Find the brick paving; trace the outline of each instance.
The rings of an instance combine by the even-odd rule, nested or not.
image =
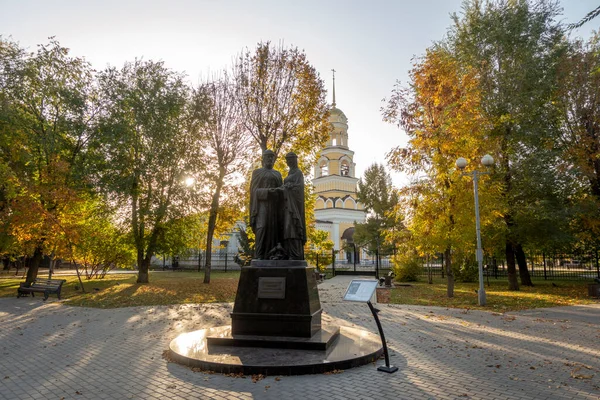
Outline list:
[[[334,374],[294,376],[270,376],[260,380],[196,372],[161,358],[170,341],[180,333],[228,323],[232,304],[209,304],[127,308],[110,310],[72,307],[53,298],[45,303],[38,298],[0,298],[0,399],[289,399],[333,400],[361,399],[600,399],[600,304],[525,311],[505,314],[433,307],[378,305],[393,363],[400,370],[393,374],[378,372],[372,364]],[[322,320],[346,326],[354,326],[378,332],[366,304],[342,302],[342,295],[352,277],[336,277],[318,285],[325,314]]]

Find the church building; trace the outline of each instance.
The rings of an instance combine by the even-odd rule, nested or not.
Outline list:
[[[333,81],[333,100],[330,112],[331,132],[325,148],[321,150],[319,158],[314,168],[314,176],[313,183],[316,196],[315,209],[316,228],[329,232],[330,239],[334,242],[334,247],[347,262],[353,262],[357,256],[357,249],[351,250],[347,248],[342,252],[345,245],[351,245],[355,223],[364,223],[366,218],[364,206],[357,201],[357,187],[358,179],[355,174],[354,152],[348,146],[348,120],[345,114],[336,107],[335,90],[335,75]]]

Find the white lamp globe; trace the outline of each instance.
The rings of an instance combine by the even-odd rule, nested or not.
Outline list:
[[[466,167],[467,163],[467,161],[465,158],[461,157],[457,159],[455,163],[456,167],[457,167],[462,170]]]
[[[488,154],[487,154],[483,156],[481,160],[482,165],[489,167],[493,165],[494,164],[494,160],[492,156]]]

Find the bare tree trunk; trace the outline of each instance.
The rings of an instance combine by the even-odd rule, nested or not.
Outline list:
[[[30,285],[37,277],[39,268],[43,255],[41,247],[37,246],[35,249],[33,256],[30,260],[25,283],[26,285]]]
[[[54,271],[54,267],[55,263],[54,255],[50,256],[52,257],[50,261],[49,268],[48,279],[52,279],[52,275]]]
[[[213,196],[209,216],[207,231],[206,256],[205,261],[204,278],[203,283],[210,283],[210,279],[212,255],[212,242],[216,225],[221,191],[225,174],[225,170],[221,167],[219,174],[219,176]]]
[[[149,239],[145,257],[143,257],[141,265],[139,267],[137,283],[149,283],[149,268],[152,256],[155,254],[156,245],[161,229],[158,225],[153,230]],[[156,223],[157,225],[161,222],[157,221]],[[143,249],[141,249],[142,253],[143,255]]]
[[[138,277],[136,281],[138,283],[148,283],[147,271],[146,269],[145,276],[146,277],[141,277],[144,272],[144,259],[145,261],[143,249],[138,247],[137,250],[137,259],[138,273]]]
[[[145,257],[142,261],[141,265],[139,265],[138,278],[136,282],[139,283],[149,283],[149,268],[150,260],[146,258]]]
[[[76,260],[72,260],[72,263],[75,267],[78,279],[83,293],[87,293],[86,292],[83,282],[81,278],[81,272],[78,265],[75,261]]]
[[[504,219],[507,227],[509,238],[514,227],[514,223],[511,212],[513,205],[510,197],[512,189],[512,177],[508,154],[508,139],[511,134],[511,127],[507,124],[501,145],[502,161],[502,165],[504,169],[504,179],[505,183],[504,196],[507,197],[507,202],[509,210],[505,215]],[[505,253],[507,265],[507,271],[509,287],[509,290],[519,290],[519,286],[516,273],[515,257],[513,243],[508,237],[506,240]]]
[[[454,276],[452,268],[451,247],[449,246],[445,249],[444,258],[445,267],[447,278],[447,294],[448,298],[454,298]]]
[[[515,255],[517,262],[519,270],[519,274],[521,282],[521,285],[533,287],[534,286],[532,282],[530,274],[527,267],[526,257],[521,244],[517,243],[515,246]]]
[[[429,254],[426,257],[428,268],[428,284],[433,284],[433,280],[432,265],[431,266],[432,261]]]
[[[144,226],[143,221],[139,224],[138,215],[138,196],[136,192],[138,178],[136,174],[132,185],[133,193],[131,200],[131,223],[137,255],[138,277],[136,281],[138,283],[148,283],[148,269],[145,264],[144,249]]]
[[[511,242],[507,240],[506,243],[506,248],[505,252],[507,265],[507,271],[509,286],[509,290],[519,290],[519,286],[517,278],[516,268],[515,261],[515,256],[513,246]]]

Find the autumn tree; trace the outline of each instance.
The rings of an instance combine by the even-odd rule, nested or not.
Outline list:
[[[394,148],[387,157],[391,167],[415,177],[409,185],[401,190],[401,201],[397,214],[406,218],[408,232],[398,232],[394,240],[402,246],[404,254],[410,249],[421,256],[443,253],[447,280],[447,296],[454,297],[454,272],[463,266],[452,263],[455,258],[465,260],[468,254],[473,253],[475,236],[472,227],[472,194],[455,169],[454,164],[456,159],[461,156],[473,159],[479,154],[491,151],[483,139],[486,121],[480,110],[480,97],[477,78],[473,70],[462,66],[449,47],[441,42],[429,48],[423,57],[415,59],[414,66],[410,73],[410,86],[396,85],[382,112],[385,120],[404,129],[410,138],[407,146]],[[491,187],[482,184],[482,204],[486,204]],[[483,227],[488,226],[493,222],[483,218]],[[491,215],[482,211],[482,216]]]
[[[568,186],[568,177],[559,170],[560,149],[555,146],[560,118],[556,105],[558,61],[565,48],[561,28],[554,20],[557,14],[556,4],[546,1],[466,1],[461,16],[454,15],[454,24],[446,38],[430,48],[411,73],[411,87],[395,89],[384,113],[385,118],[403,127],[411,137],[408,147],[393,150],[388,157],[392,165],[414,175],[425,175],[406,192],[415,208],[408,218],[413,231],[412,239],[423,238],[425,247],[436,248],[445,243],[446,262],[459,254],[456,250],[467,249],[468,242],[461,232],[472,231],[472,201],[467,196],[471,182],[460,177],[453,164],[460,155],[472,161],[468,165],[480,168],[477,161],[483,154],[491,153],[498,162],[490,177],[480,188],[482,216],[491,215],[490,219],[483,218],[482,222],[486,240],[495,248],[503,237],[503,251],[507,260],[510,289],[518,289],[516,270],[517,263],[522,284],[531,285],[524,248],[543,241],[540,227],[565,224],[565,213],[560,212],[564,205],[564,188]],[[498,223],[497,216],[502,216],[502,227]]]
[[[559,143],[564,151],[564,162],[561,166],[562,170],[570,173],[573,182],[578,184],[574,187],[569,187],[571,198],[575,201],[573,205],[577,211],[578,221],[576,225],[579,235],[585,242],[597,245],[600,234],[600,36],[596,33],[585,43],[579,39],[572,44],[560,63],[561,79],[559,103],[563,116],[563,121]]]
[[[202,150],[202,155],[206,168],[203,181],[210,191],[210,205],[206,241],[206,252],[204,274],[204,283],[210,283],[212,243],[218,218],[223,216],[225,209],[221,207],[221,198],[224,187],[229,188],[233,185],[238,185],[243,176],[243,171],[247,170],[251,161],[254,144],[251,136],[243,123],[240,103],[236,101],[235,87],[226,72],[222,76],[200,86],[195,95],[195,101],[199,104],[194,108],[208,111],[207,117],[202,119],[198,127],[200,140],[204,143]],[[229,200],[238,199],[238,203],[244,198],[240,196],[232,196]],[[242,204],[237,204],[239,210]]]
[[[128,231],[114,221],[114,214],[101,199],[89,197],[79,202],[76,217],[69,223],[69,231],[65,232],[64,245],[56,252],[61,258],[74,263],[79,276],[81,265],[83,274],[86,279],[102,278],[110,271],[116,268],[132,268],[135,261],[135,251]]]
[[[490,125],[487,133],[488,139],[497,143],[496,155],[498,176],[503,182],[503,198],[506,210],[503,214],[506,227],[505,257],[510,271],[514,270],[516,260],[522,285],[532,285],[528,270],[524,249],[528,239],[523,228],[533,215],[529,212],[531,201],[543,206],[545,199],[555,195],[554,181],[561,178],[556,172],[543,166],[554,165],[558,154],[554,146],[559,118],[559,114],[553,105],[556,99],[558,61],[565,49],[562,28],[555,20],[559,13],[558,5],[554,2],[542,0],[531,2],[524,0],[515,1],[499,0],[490,2],[469,1],[465,3],[462,17],[455,16],[455,24],[450,32],[449,39],[462,62],[476,70],[481,96],[482,111]],[[512,277],[509,281],[509,289],[518,290],[518,282]]]
[[[138,271],[138,283],[147,283],[150,261],[157,248],[157,241],[168,222],[192,213],[190,205],[197,199],[193,186],[185,183],[199,180],[204,169],[201,149],[203,145],[195,134],[195,127],[204,113],[193,108],[196,104],[191,101],[191,89],[184,81],[183,76],[166,68],[162,62],[136,60],[120,69],[110,67],[98,75],[101,94],[105,107],[100,126],[101,140],[97,151],[98,161],[97,184],[113,204],[121,205],[120,216],[129,224],[135,246]]]
[[[5,184],[2,192],[5,198],[4,211],[9,210],[7,225],[22,254],[31,256],[30,268],[27,274],[26,283],[31,283],[37,275],[39,264],[44,254],[51,254],[64,227],[64,219],[68,217],[74,203],[79,196],[78,192],[87,189],[84,164],[88,146],[95,133],[95,119],[98,109],[93,82],[92,70],[84,59],[70,56],[69,51],[52,38],[48,44],[39,46],[35,53],[28,54],[16,44],[0,38],[0,91],[1,95],[0,126],[2,166],[9,170],[10,191]]]
[[[314,159],[318,150],[322,148],[327,139],[330,128],[324,85],[316,70],[308,61],[304,52],[295,47],[286,48],[281,44],[276,46],[268,42],[260,42],[254,52],[247,50],[240,55],[235,62],[232,72],[244,127],[263,151],[270,149],[278,155],[294,149],[300,159]]]
[[[276,46],[269,42],[260,42],[253,52],[247,50],[238,56],[231,71],[236,90],[235,95],[240,109],[244,128],[251,136],[262,152],[270,148],[279,157],[274,167],[285,175],[286,169],[283,155],[290,151],[294,151],[298,155],[299,165],[305,176],[309,176],[309,167],[315,163],[317,152],[326,144],[331,127],[329,120],[329,107],[326,102],[324,84],[316,70],[309,62],[304,52],[295,47],[284,47],[283,43]],[[312,233],[314,228],[311,224],[314,199],[312,192],[312,185],[308,184],[305,187],[305,204],[308,236]],[[253,160],[258,161],[261,155],[254,155]]]

